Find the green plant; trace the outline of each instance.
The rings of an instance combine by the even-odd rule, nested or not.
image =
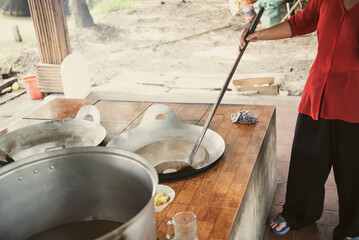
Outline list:
[[[133,10],[132,1],[133,0],[97,0],[96,2],[95,0],[95,5],[93,9],[91,10],[91,14],[102,14],[110,12],[112,12],[124,9],[131,11]]]

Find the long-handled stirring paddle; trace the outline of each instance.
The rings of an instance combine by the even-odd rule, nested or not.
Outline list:
[[[154,166],[158,173],[163,173],[167,170],[171,169],[177,171],[192,165],[194,159],[202,141],[210,123],[225,93],[239,62],[244,53],[244,52],[248,45],[248,41],[246,41],[246,45],[241,49],[229,75],[226,80],[221,90],[217,100],[214,105],[210,114],[204,126],[202,131],[193,148],[189,157],[188,161],[182,160],[176,160],[161,162]],[[254,32],[265,9],[262,7],[253,21],[246,36]]]
[[[249,42],[246,40],[246,45],[240,50],[237,58],[224,84],[221,90],[217,100],[214,105],[210,114],[204,126],[202,131],[193,148],[188,160],[188,165],[192,165],[194,159],[200,145],[202,141],[210,123],[223,97],[231,80],[234,73],[236,69],[238,64],[242,57],[247,47]],[[246,36],[246,37],[250,34],[254,33],[255,30],[263,13],[264,9],[265,8],[261,7],[257,15],[252,23]]]

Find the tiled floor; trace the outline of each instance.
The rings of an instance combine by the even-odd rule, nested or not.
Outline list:
[[[285,196],[287,179],[292,141],[293,139],[299,101],[296,101],[275,101],[271,103],[260,100],[259,104],[273,104],[277,106],[277,181],[278,183],[276,192],[274,197],[270,214],[270,218],[281,212],[285,200]],[[331,173],[326,184],[326,195],[323,214],[320,220],[306,228],[294,231],[292,230],[287,234],[283,236],[277,236],[270,231],[267,226],[263,240],[325,240],[331,240],[334,227],[338,224],[338,201],[333,174]]]

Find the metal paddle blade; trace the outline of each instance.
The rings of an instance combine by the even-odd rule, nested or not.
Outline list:
[[[4,166],[12,162],[15,162],[13,158],[8,154],[5,152],[1,150],[0,151],[0,165],[3,166]]]
[[[216,102],[215,102],[210,114],[204,126],[202,131],[193,148],[189,157],[188,162],[189,165],[192,165],[194,159],[200,145],[202,141],[210,123],[223,97],[226,91],[231,80],[240,60],[242,57],[247,47],[249,42],[247,41],[246,40],[246,44],[243,49],[241,49],[235,62],[221,90]],[[247,34],[245,38],[250,34],[252,34],[255,30],[263,13],[264,9],[265,8],[261,7],[257,15],[251,25]]]
[[[190,167],[187,160],[188,152],[193,148],[194,141],[190,141],[183,139],[167,139],[169,140],[158,141],[147,145],[134,152],[142,156],[151,163],[159,174],[166,174],[176,172],[186,167]],[[191,167],[199,167],[203,165],[207,164],[210,159],[207,151],[202,145],[199,149]]]
[[[154,167],[156,170],[158,174],[164,174],[169,173],[176,172],[190,166],[187,161],[183,160],[171,160],[173,161],[169,161],[161,162],[155,165]]]

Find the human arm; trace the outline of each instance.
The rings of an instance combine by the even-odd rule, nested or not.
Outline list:
[[[249,35],[247,41],[254,42],[258,40],[270,40],[281,39],[300,35],[304,35],[313,32],[317,29],[317,25],[319,20],[320,7],[323,1],[324,0],[311,0],[302,11],[296,14],[289,19],[274,26],[267,29],[262,30]],[[245,45],[245,41],[244,39],[249,29],[245,29],[242,34],[239,49],[241,50]]]
[[[292,36],[292,31],[290,26],[288,22],[282,22],[280,23],[275,25],[269,28],[258,31],[255,32],[247,36],[246,40],[249,42],[255,42],[259,40],[272,40],[288,38]],[[243,49],[246,44],[245,37],[249,31],[247,30],[249,29],[245,28],[242,34],[239,49]]]

